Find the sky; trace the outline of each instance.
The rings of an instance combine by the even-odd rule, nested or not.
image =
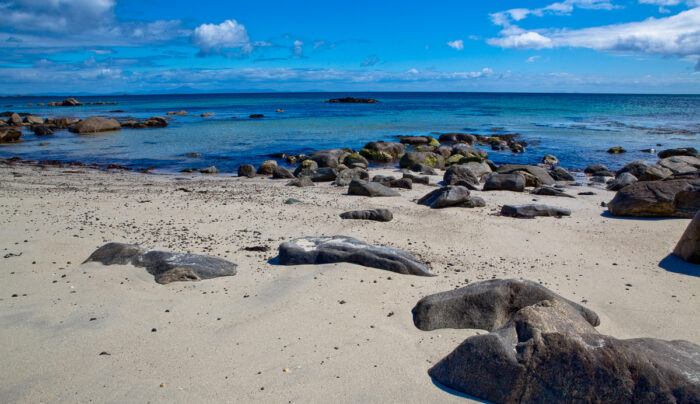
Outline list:
[[[700,0],[668,0],[456,1],[294,1],[60,0],[0,0],[0,95],[27,94],[151,94],[193,92],[380,91],[586,92],[591,93],[700,93]]]

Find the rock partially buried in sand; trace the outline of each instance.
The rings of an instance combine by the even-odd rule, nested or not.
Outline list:
[[[283,265],[299,265],[322,264],[346,262],[390,271],[405,274],[424,276],[434,276],[429,272],[429,268],[412,255],[402,250],[395,248],[374,246],[353,238],[345,236],[335,236],[331,237],[310,237],[300,238],[281,244],[279,248],[279,263]]]
[[[369,182],[358,180],[354,180],[349,183],[348,194],[350,195],[354,195],[374,197],[387,197],[400,196],[400,192],[376,182]]]
[[[558,188],[547,186],[541,186],[532,190],[531,193],[536,195],[549,196],[566,197],[571,198],[575,198],[574,196],[569,194]]]
[[[700,208],[700,179],[682,180],[673,180],[638,182],[627,186],[618,191],[614,198],[607,205],[610,213],[615,216],[650,217],[679,217],[692,218]]]
[[[470,195],[470,191],[465,186],[448,186],[435,190],[424,196],[417,203],[423,205],[436,209],[450,207],[461,207],[468,208],[481,207],[485,206],[485,202],[482,198]]]
[[[684,403],[697,402],[700,398],[700,346],[684,341],[666,341],[648,338],[621,340],[598,333],[594,327],[599,324],[599,318],[594,312],[563,298],[534,282],[515,280],[492,280],[422,298],[413,309],[414,323],[422,331],[442,328],[483,329],[491,333],[469,337],[452,352],[429,370],[429,376],[443,385],[482,399],[502,403],[587,402],[647,402]]]
[[[131,264],[138,267],[145,267],[155,278],[156,282],[163,284],[178,281],[196,281],[225,276],[234,276],[237,271],[237,265],[219,258],[203,255],[167,252],[163,251],[148,251],[136,245],[117,243],[108,243],[96,250],[85,262],[99,262],[105,265],[124,265]]]
[[[483,187],[483,191],[501,191],[499,190],[518,192],[524,192],[525,188],[525,177],[519,173],[503,174],[493,173],[486,176],[485,183]]]
[[[700,264],[700,211],[698,211],[694,218],[688,226],[681,238],[674,249],[674,254],[686,261],[696,264]]]
[[[500,215],[517,218],[533,218],[542,216],[547,217],[547,216],[554,217],[570,216],[572,212],[568,209],[539,204],[529,204],[525,205],[504,205],[501,210]]]
[[[393,219],[393,215],[390,210],[386,209],[374,209],[372,210],[362,210],[345,212],[339,215],[342,219],[363,220],[367,220],[384,222],[388,222]]]

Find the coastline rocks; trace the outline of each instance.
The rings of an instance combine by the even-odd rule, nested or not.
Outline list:
[[[49,101],[48,106],[82,106],[83,104],[78,101],[74,98],[68,98],[64,100],[56,102],[50,102]]]
[[[204,113],[200,114],[200,117],[205,118],[215,116],[215,113]]]
[[[424,331],[441,328],[484,329],[490,333],[470,337],[428,371],[430,376],[442,385],[484,400],[501,403],[578,402],[663,402],[667,403],[694,402],[700,395],[700,385],[696,381],[700,375],[700,346],[684,341],[667,341],[649,338],[621,340],[598,333],[595,327],[600,321],[594,312],[561,297],[534,282],[513,280],[494,280],[474,284],[467,287],[426,297],[420,300],[413,310],[415,326]]]
[[[393,218],[393,214],[387,209],[375,209],[371,210],[362,210],[345,212],[339,215],[342,219],[363,220],[367,220],[383,222],[390,222]]]
[[[416,164],[422,164],[426,165],[430,167],[443,169],[445,166],[445,161],[442,155],[437,154],[432,152],[406,152],[401,158],[399,164],[401,168],[408,168]]]
[[[607,189],[613,191],[617,191],[629,185],[636,183],[639,180],[632,173],[628,172],[624,172],[617,175],[618,176],[607,185]]]
[[[342,97],[344,98],[338,98],[330,99],[323,102],[330,103],[366,103],[364,104],[371,103],[379,103],[379,101],[375,99],[367,98]]]
[[[439,134],[438,141],[441,143],[466,143],[471,145],[475,144],[477,140],[476,136],[472,134],[462,133],[445,133]]]
[[[81,134],[89,134],[112,131],[117,131],[121,130],[121,124],[115,119],[110,119],[99,117],[90,117],[76,123],[74,127],[71,128],[71,131]]]
[[[609,149],[607,151],[608,154],[619,154],[626,153],[626,150],[623,148],[619,146],[614,146],[616,147],[612,147]]]
[[[295,178],[294,174],[291,171],[284,167],[277,167],[273,170],[272,177],[274,179],[290,179]]]
[[[685,156],[700,157],[697,150],[691,147],[687,147],[689,148],[684,148],[668,149],[660,151],[657,155],[660,159],[664,159],[669,157],[680,156]]]
[[[130,120],[121,122],[121,126],[124,128],[138,129],[145,128],[160,128],[168,126],[168,122],[166,118],[157,116],[153,116],[142,121]]]
[[[458,155],[463,157],[459,161],[460,164],[464,164],[470,162],[485,162],[488,158],[488,153],[484,150],[475,148],[469,145],[460,143],[453,146],[451,152],[453,156]]]
[[[168,116],[175,116],[173,115],[183,116],[188,114],[187,111],[182,110],[180,111],[170,111],[165,114]]]
[[[274,160],[267,160],[262,163],[257,170],[257,174],[262,175],[268,176],[273,174],[273,173],[278,167],[277,162]]]
[[[405,145],[397,142],[371,142],[365,145],[360,151],[360,155],[364,157],[371,162],[383,164],[392,162],[398,160],[405,152]]]
[[[549,172],[550,176],[556,181],[575,181],[575,177],[567,170],[564,167],[556,166],[551,168]]]
[[[542,163],[549,166],[555,166],[559,164],[559,161],[557,157],[553,155],[549,154],[547,155],[545,155],[542,160]]]
[[[338,149],[331,149],[329,150],[320,150],[312,153],[309,158],[317,163],[320,168],[328,167],[333,168],[337,168],[341,161],[343,161],[346,155],[350,154],[346,150]]]
[[[604,176],[611,177],[615,175],[606,167],[606,166],[598,164],[594,164],[589,166],[585,168],[584,173],[595,177],[596,176]]]
[[[13,128],[0,128],[0,143],[11,143],[20,142],[22,134],[21,130]]]
[[[196,281],[224,276],[232,276],[236,274],[237,265],[219,258],[203,255],[188,254],[159,251],[147,251],[136,245],[117,243],[108,243],[96,250],[85,262],[99,262],[105,265],[125,265],[129,264],[139,267],[144,267],[155,277],[155,281],[161,284],[165,284],[176,281]]]
[[[491,168],[485,163],[470,162],[465,164],[454,165],[448,168],[444,174],[443,179],[446,185],[462,185],[465,183],[473,189],[477,188],[480,182],[481,178],[490,173],[491,173]]]
[[[550,185],[554,185],[555,181],[544,168],[530,165],[507,164],[499,167],[496,171],[501,174],[507,174],[519,172],[523,173],[526,177],[526,185],[529,186]]]
[[[525,205],[504,205],[501,210],[500,214],[503,216],[518,218],[552,217],[570,216],[572,212],[568,209],[539,204],[527,204]]]
[[[214,166],[209,166],[211,167],[204,168],[199,170],[200,173],[205,174],[218,174],[219,172],[219,170]]]
[[[315,186],[315,184],[311,179],[311,178],[307,176],[303,176],[298,178],[297,178],[290,181],[285,185],[289,186],[304,187]]]
[[[432,147],[439,146],[439,142],[435,138],[431,136],[401,136],[400,143],[414,146],[419,145],[427,145]]]
[[[417,203],[423,205],[436,209],[450,207],[457,207],[472,208],[485,206],[485,202],[481,197],[471,196],[469,190],[463,186],[447,186],[433,191],[419,199]]]
[[[407,172],[403,172],[403,174],[402,178],[411,179],[412,183],[416,183],[420,184],[429,185],[431,179],[427,176],[418,176]]]
[[[264,114],[252,114],[248,116],[250,117],[248,118],[253,119],[259,119],[264,118]]]
[[[400,196],[400,192],[375,182],[369,182],[358,180],[354,180],[349,183],[348,194],[351,195],[355,195],[373,197],[389,197]]]
[[[679,217],[692,218],[700,208],[700,179],[678,179],[672,180],[639,182],[625,187],[618,191],[614,198],[607,205],[609,212],[615,216],[650,217]]]
[[[241,177],[254,178],[256,174],[256,170],[254,166],[250,164],[244,164],[238,167],[238,177]]]
[[[47,136],[52,135],[54,134],[52,130],[47,126],[43,125],[35,125],[31,127],[31,129],[35,135],[40,136]]]
[[[429,272],[429,268],[412,255],[400,249],[389,247],[378,247],[347,236],[335,236],[331,237],[308,237],[295,239],[289,242],[282,243],[279,247],[279,263],[283,265],[303,265],[337,263],[344,262],[391,271],[395,273],[423,276],[434,276]]]
[[[24,117],[24,123],[28,124],[29,125],[42,125],[44,124],[44,120],[40,117],[38,117],[29,115]]]
[[[358,153],[350,153],[344,157],[344,159],[342,163],[346,166],[350,168],[358,168],[367,169],[369,165],[368,160]]]
[[[576,198],[572,195],[568,194],[561,189],[549,186],[539,186],[530,192],[535,195],[550,196]]]
[[[659,166],[665,168],[669,170],[674,174],[683,174],[690,173],[696,171],[700,169],[700,158],[692,156],[681,155],[679,156],[669,157],[661,160],[656,164]]]
[[[673,253],[685,261],[696,264],[700,264],[700,211],[698,211],[680,239],[674,249]]]
[[[304,177],[308,177],[314,182],[331,182],[336,180],[338,173],[335,169],[327,167],[323,168],[320,168],[301,171],[297,176],[299,178]]]
[[[20,126],[20,128],[23,124],[22,119],[20,115],[16,113],[12,113],[8,120],[6,121],[9,126]]]
[[[488,175],[487,174],[483,189],[485,191],[502,191],[524,192],[525,188],[525,177],[519,173],[505,174],[493,173]]]
[[[391,188],[395,188],[412,189],[412,180],[407,178],[396,179],[396,178],[392,176],[387,176],[377,175],[372,178],[372,182],[376,182]]]
[[[76,124],[80,121],[75,118],[60,117],[51,119],[48,118],[45,120],[45,124],[55,129],[69,129],[72,125]]]
[[[350,168],[341,171],[337,173],[334,184],[337,186],[348,186],[352,180],[369,180],[369,175],[367,171],[361,168]]]

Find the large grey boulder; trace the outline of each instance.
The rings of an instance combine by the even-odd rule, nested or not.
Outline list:
[[[342,219],[363,220],[367,220],[385,222],[391,221],[393,219],[393,215],[390,210],[386,209],[373,209],[371,210],[362,210],[345,212],[339,215]]]
[[[399,164],[401,168],[408,168],[416,164],[422,164],[426,165],[430,167],[442,169],[445,167],[445,160],[443,156],[432,152],[406,152],[401,158]]]
[[[700,208],[700,179],[652,181],[639,182],[625,187],[618,191],[613,200],[608,203],[608,211],[615,216],[652,217],[681,217],[692,218]]]
[[[429,193],[418,200],[418,204],[424,205],[436,209],[450,207],[464,207],[468,208],[481,207],[485,206],[485,202],[482,198],[470,195],[470,191],[465,186],[448,186],[435,190]]]
[[[487,174],[483,189],[484,191],[501,190],[517,192],[524,192],[525,188],[525,178],[521,173],[503,174],[493,173],[488,175]]]
[[[346,262],[364,266],[387,270],[398,273],[422,276],[434,276],[430,273],[429,268],[412,255],[402,250],[395,248],[374,246],[353,238],[345,236],[335,236],[331,237],[311,237],[299,238],[279,245],[279,263],[283,265],[299,265],[322,264]]]
[[[617,177],[608,184],[607,189],[613,191],[617,191],[629,185],[631,185],[637,182],[638,178],[630,172],[623,172],[619,174],[618,173]]]
[[[121,130],[121,124],[115,119],[109,119],[101,117],[90,117],[80,121],[71,128],[71,131],[81,134],[89,134]]]
[[[348,151],[340,149],[331,149],[329,150],[322,150],[314,152],[310,155],[310,159],[314,161],[318,164],[318,167],[325,168],[323,167],[337,168],[339,164],[343,161],[346,155],[350,154]]]
[[[336,170],[327,166],[322,168],[313,169],[309,170],[304,170],[297,174],[297,177],[308,177],[314,182],[331,182],[336,180],[338,174]]]
[[[584,173],[595,177],[604,176],[614,176],[614,175],[606,166],[598,164],[594,164],[589,166],[585,168]]]
[[[334,184],[337,186],[347,186],[354,180],[369,180],[369,173],[365,170],[361,168],[350,168],[338,172]]]
[[[686,261],[696,264],[700,264],[700,209],[685,231],[674,250],[674,254]]]
[[[543,216],[559,217],[571,215],[571,211],[565,208],[561,208],[540,204],[528,204],[524,205],[504,205],[501,210],[500,215],[505,216],[519,218],[533,218]]]
[[[269,160],[265,161],[258,167],[257,172],[258,175],[263,175],[268,176],[272,175],[277,168],[278,168],[278,163],[274,160]]]
[[[669,157],[680,156],[687,156],[700,157],[697,150],[691,147],[685,148],[668,149],[660,151],[657,155],[660,159],[664,159]]]
[[[550,169],[549,173],[552,178],[557,181],[575,181],[575,177],[566,169],[560,166],[555,166]]]
[[[551,177],[546,169],[542,167],[530,165],[507,164],[499,167],[496,171],[500,174],[507,174],[519,172],[523,172],[532,175],[536,180],[533,186],[546,185],[555,185],[555,180]]]
[[[475,397],[499,403],[599,402],[691,403],[700,401],[700,346],[684,341],[666,341],[648,338],[621,340],[597,333],[594,327],[600,323],[595,313],[552,292],[534,282],[514,280],[492,280],[422,298],[413,309],[414,325],[425,331],[442,328],[483,329],[490,333],[470,337],[428,371],[429,375],[440,384]]]
[[[242,164],[238,169],[238,177],[241,177],[254,178],[256,174],[256,170],[254,166],[250,164]]]
[[[400,196],[400,192],[376,182],[369,182],[358,180],[354,180],[349,183],[348,194],[350,195],[354,195],[374,197],[387,197]]]
[[[471,189],[478,189],[480,182],[480,176],[470,167],[466,165],[451,165],[444,173],[443,180],[446,185],[460,185],[465,186]]]
[[[681,174],[690,173],[696,171],[700,169],[700,158],[692,156],[681,155],[679,156],[669,157],[661,160],[656,164],[659,166],[665,168],[669,170],[674,174]]]
[[[164,284],[177,281],[196,281],[224,276],[232,276],[236,274],[237,265],[219,258],[203,255],[157,251],[148,251],[136,245],[117,243],[108,243],[96,250],[85,262],[99,262],[105,265],[132,265],[146,268],[148,272],[154,276],[157,283]]]
[[[295,178],[294,174],[288,169],[284,167],[277,167],[273,170],[272,174],[272,178],[275,179],[291,179]]]
[[[383,164],[389,163],[398,160],[405,152],[405,145],[398,142],[385,142],[382,141],[378,142],[371,142],[365,145],[363,149],[360,152],[361,155],[371,162]]]

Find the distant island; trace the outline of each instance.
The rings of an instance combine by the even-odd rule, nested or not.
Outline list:
[[[367,98],[366,98],[365,98],[343,97],[345,98],[339,98],[331,99],[324,102],[328,103],[379,103],[379,101],[375,99]]]

